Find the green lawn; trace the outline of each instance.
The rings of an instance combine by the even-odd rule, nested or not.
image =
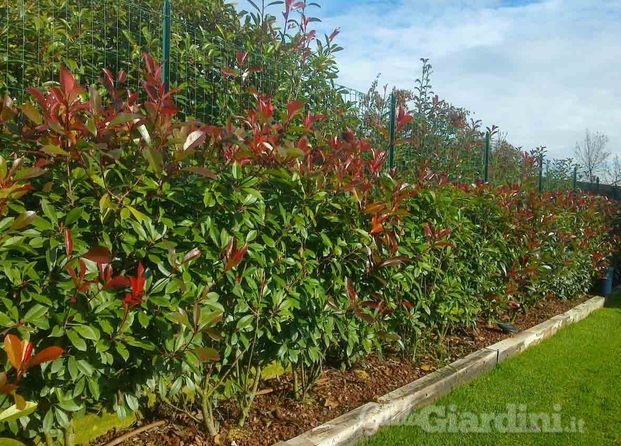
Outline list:
[[[426,412],[418,411],[409,417],[410,425],[390,427],[382,430],[364,445],[531,445],[621,445],[621,296],[617,295],[614,304],[593,314],[583,321],[562,330],[550,339],[501,365],[468,385],[457,389],[427,410],[427,417],[423,416]],[[464,412],[477,413],[479,426],[482,422],[479,414],[508,413],[507,404],[513,404],[517,414],[546,413],[560,418],[563,428],[572,427],[572,417],[575,417],[576,430],[579,430],[579,420],[583,420],[583,433],[540,433],[500,433],[493,421],[487,424],[493,428],[490,433],[429,433],[420,428],[426,418],[436,426],[449,425],[451,416],[455,422],[451,426],[467,426],[469,422]],[[526,416],[516,417],[519,424]],[[549,420],[554,426],[554,417]],[[526,410],[518,405],[526,405]]]

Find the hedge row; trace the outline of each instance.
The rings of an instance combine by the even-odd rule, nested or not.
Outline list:
[[[6,395],[0,409],[30,401],[39,403],[35,412],[4,424],[10,435],[29,439],[44,432],[50,442],[71,426],[73,416],[108,408],[123,416],[146,407],[154,398],[182,408],[201,407],[208,432],[218,432],[219,408],[226,401],[236,404],[242,425],[252,406],[263,369],[276,362],[292,371],[297,397],[303,397],[325,365],[350,365],[375,351],[414,355],[425,333],[440,336],[483,319],[494,320],[550,297],[564,299],[586,291],[611,254],[609,218],[613,207],[604,199],[585,195],[536,193],[525,189],[454,185],[424,168],[401,179],[384,169],[386,154],[345,129],[339,138],[324,134],[321,117],[304,112],[303,103],[291,102],[285,110],[276,110],[268,98],[258,96],[256,109],[222,127],[177,120],[173,93],[165,93],[160,81],[160,70],[148,56],[142,95],[123,88],[124,76],[105,73],[102,86],[83,87],[64,69],[59,82],[43,91],[30,90],[37,105],[15,106],[5,97],[0,114],[3,155],[0,165],[0,326],[13,340],[4,344],[9,357],[0,387]],[[29,356],[53,345],[54,349],[36,369]],[[399,113],[399,127],[408,124],[409,115]]]

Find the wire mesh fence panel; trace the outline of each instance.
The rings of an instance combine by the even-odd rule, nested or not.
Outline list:
[[[218,34],[218,14],[197,11],[193,1],[172,2],[170,21],[169,87],[175,89],[179,111],[187,117],[218,125],[254,106],[256,94],[269,96],[281,107],[289,101],[303,100],[308,112],[326,115],[335,129],[352,128],[375,147],[391,151],[389,164],[401,171],[417,172],[421,167],[443,172],[451,182],[468,183],[483,180],[485,169],[485,143],[477,126],[465,125],[463,118],[444,102],[429,98],[428,85],[422,81],[418,87],[418,97],[413,97],[403,90],[380,94],[365,93],[336,84],[336,72],[316,79],[313,67],[297,51],[267,51],[262,42],[239,39],[235,32],[226,39]],[[164,0],[0,0],[0,91],[7,92],[19,102],[28,100],[27,86],[40,86],[57,78],[61,66],[66,66],[86,85],[100,80],[104,67],[114,73],[125,71],[129,89],[141,91],[142,54],[147,52],[159,61],[163,60]],[[519,153],[496,144],[488,155],[488,181],[493,184],[516,183],[537,181],[537,175],[520,166]],[[550,191],[571,189],[573,183],[568,166],[546,162],[542,188]],[[390,130],[395,114],[393,103],[411,109],[412,120],[391,137]]]
[[[141,54],[147,52],[160,62],[164,56],[162,46],[164,15],[161,1],[93,0],[0,0],[0,88],[21,102],[26,98],[26,86],[42,86],[46,82],[57,79],[60,67],[65,66],[78,76],[80,82],[89,84],[98,81],[105,67],[115,74],[122,70],[127,73],[127,82],[132,89],[139,89],[142,71]],[[199,15],[192,15],[190,4],[172,9],[170,15],[170,87],[178,90],[176,97],[181,109],[187,115],[219,124],[253,106],[255,93],[270,96],[281,102],[301,98],[306,99],[308,109],[317,112],[326,111],[338,95],[338,87],[334,85],[327,90],[316,87],[303,60],[298,60],[295,53],[278,53],[262,51],[260,42],[247,49],[233,39],[224,39],[217,35],[216,24],[208,23]],[[343,99],[341,106],[354,106]]]
[[[161,12],[145,5],[124,1],[96,0],[2,0],[0,31],[1,53],[1,86],[19,100],[23,100],[26,86],[39,86],[48,81],[57,79],[60,66],[66,66],[85,83],[92,83],[100,77],[104,67],[115,73],[123,70],[128,74],[129,80],[137,85],[141,70],[140,56],[145,50],[158,57],[160,48]]]

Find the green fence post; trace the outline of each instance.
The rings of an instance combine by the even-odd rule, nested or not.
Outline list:
[[[600,192],[600,180],[599,176],[597,177],[596,178],[596,193],[599,194]]]
[[[486,134],[485,142],[484,163],[484,183],[488,183],[489,181],[489,159],[490,151],[491,139],[491,135],[489,131],[487,131]]]
[[[543,161],[544,157],[543,154],[540,154],[539,159],[539,172],[538,185],[538,189],[539,193],[543,193]]]
[[[396,107],[396,97],[393,90],[391,94],[390,111],[389,117],[390,121],[389,126],[389,166],[391,170],[394,166],[395,133]]]
[[[573,179],[573,189],[574,195],[577,191],[577,166],[578,165],[574,166]]]
[[[168,91],[170,79],[170,49],[171,27],[171,9],[170,0],[165,0],[163,8],[163,23],[162,46],[163,56],[162,79],[165,87],[165,91]]]

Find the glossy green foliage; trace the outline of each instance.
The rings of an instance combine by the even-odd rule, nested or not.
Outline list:
[[[486,318],[504,318],[512,304],[524,309],[540,298],[571,296],[586,291],[595,272],[603,267],[612,248],[608,230],[612,205],[603,199],[568,194],[540,195],[514,187],[456,186],[425,169],[408,183],[397,181],[385,172],[386,153],[347,130],[335,138],[325,117],[307,112],[302,101],[292,101],[278,109],[267,96],[255,95],[256,108],[222,126],[182,118],[173,93],[166,93],[155,61],[146,55],[142,96],[126,87],[126,76],[104,72],[102,85],[85,88],[65,69],[59,82],[42,90],[30,90],[35,104],[16,107],[6,98],[0,111],[5,158],[0,163],[0,327],[29,341],[37,352],[54,345],[66,354],[22,376],[19,393],[39,404],[35,412],[3,427],[13,435],[29,439],[42,432],[58,438],[74,416],[109,408],[122,417],[145,407],[149,400],[202,411],[206,431],[218,432],[218,407],[231,400],[239,409],[241,425],[249,414],[264,371],[275,363],[292,372],[296,395],[302,398],[325,365],[346,366],[383,351],[414,354],[423,333],[439,336]]]

